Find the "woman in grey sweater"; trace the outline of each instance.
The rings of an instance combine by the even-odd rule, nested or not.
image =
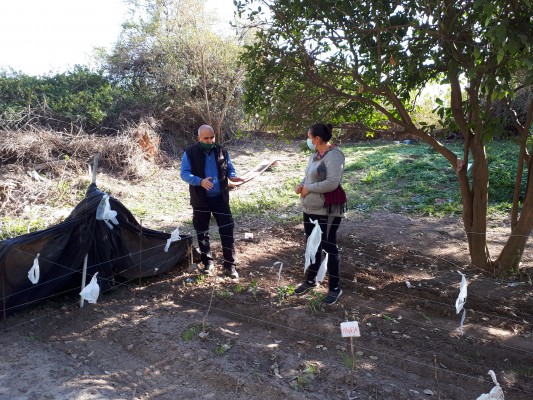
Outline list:
[[[329,291],[322,303],[327,304],[334,304],[342,293],[339,283],[340,277],[340,258],[337,245],[337,231],[344,215],[346,204],[346,197],[340,186],[343,174],[345,158],[340,149],[335,145],[329,142],[332,136],[332,126],[318,123],[309,128],[307,143],[309,148],[314,152],[308,163],[303,181],[295,189],[296,193],[300,195],[300,200],[303,207],[303,218],[305,234],[308,239],[316,225],[312,221],[318,221],[322,233],[321,242],[315,257],[315,262],[308,267],[305,281],[295,291],[295,295],[302,295],[317,286],[316,278],[321,264],[323,251],[328,254],[327,266]]]

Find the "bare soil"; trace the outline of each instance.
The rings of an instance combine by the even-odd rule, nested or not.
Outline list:
[[[216,275],[203,278],[185,262],[177,271],[140,282],[129,282],[101,295],[97,304],[88,304],[80,310],[78,298],[60,296],[6,319],[0,339],[0,399],[143,399],[474,399],[494,386],[487,373],[494,369],[507,399],[533,399],[533,299],[531,247],[527,251],[520,274],[502,279],[470,267],[460,217],[438,219],[380,212],[363,215],[350,211],[339,229],[343,294],[335,306],[320,307],[316,295],[283,298],[281,288],[299,284],[303,278],[304,235],[301,223],[282,222],[268,215],[236,219],[236,244],[239,261],[239,282]],[[165,181],[178,186],[177,164],[146,181],[130,185],[129,191],[159,190]],[[457,271],[465,273],[469,282],[463,335],[455,308],[461,277]],[[357,320],[362,336],[353,340],[354,367],[350,339],[341,337],[340,323],[346,320]],[[498,250],[509,230],[502,222],[492,229],[491,246]],[[273,178],[273,172],[235,189],[242,195]],[[164,216],[145,223],[154,228],[166,228],[181,217]],[[238,168],[250,152],[239,152],[235,146],[234,161]],[[285,161],[294,159],[294,149],[276,149]],[[214,255],[221,257],[220,244],[214,240]],[[182,220],[190,219],[189,210],[183,210]],[[323,295],[327,290],[327,283],[316,291]],[[244,239],[246,233],[252,233],[254,238]],[[110,177],[100,176],[109,185]],[[277,262],[283,263],[281,274]]]

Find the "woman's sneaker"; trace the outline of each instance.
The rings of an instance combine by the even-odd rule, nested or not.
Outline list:
[[[337,291],[330,290],[327,295],[322,302],[325,305],[330,305],[335,304],[342,293],[342,290],[340,289]]]
[[[302,295],[306,293],[312,289],[316,288],[316,282],[315,284],[311,284],[306,281],[305,282],[295,289],[294,292],[295,295]]]

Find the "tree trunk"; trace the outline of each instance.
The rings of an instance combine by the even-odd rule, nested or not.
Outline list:
[[[487,238],[486,234],[487,222],[488,196],[488,188],[489,180],[488,165],[484,148],[477,137],[473,140],[478,143],[472,145],[474,162],[472,172],[472,187],[470,196],[462,196],[463,206],[463,220],[466,236],[467,234],[471,262],[474,266],[484,270],[492,270],[492,264],[487,245]]]
[[[518,270],[519,266],[527,241],[533,229],[533,174],[528,173],[527,191],[526,192],[520,216],[516,224],[512,229],[511,234],[495,263],[498,272],[514,271]]]

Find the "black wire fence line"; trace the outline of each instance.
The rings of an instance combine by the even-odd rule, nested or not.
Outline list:
[[[357,304],[357,307],[363,307],[373,311],[377,314],[380,315],[392,316],[396,315],[402,319],[410,321],[416,325],[421,326],[426,328],[429,327],[445,332],[451,335],[455,331],[459,330],[459,327],[452,330],[438,326],[433,325],[428,325],[427,322],[422,322],[412,318],[393,312],[387,312],[381,309],[370,306],[369,305]],[[530,354],[533,356],[533,351],[526,350],[502,343],[498,340],[490,339],[473,335],[465,335],[465,336],[472,339],[485,340],[489,340],[493,343],[496,343],[501,346],[515,351]],[[359,294],[355,291],[352,291],[353,294]]]
[[[55,296],[75,290],[82,290],[78,288],[73,288],[66,291],[28,302],[7,308],[6,311],[44,300]],[[104,293],[109,290],[113,290],[123,286],[131,288],[135,287],[128,284],[129,282],[139,278],[133,278],[124,282],[116,282],[109,278],[100,278],[112,281],[115,285],[107,290],[101,292]],[[492,340],[503,347],[522,352],[526,352],[533,355],[533,352],[530,352],[507,345],[498,341]],[[400,314],[397,315],[418,325],[426,327],[428,326],[424,323],[411,318],[405,317]],[[379,309],[368,306],[363,306],[378,313],[387,315],[392,313]],[[432,327],[451,334],[457,329],[451,330],[447,328],[432,325]],[[487,340],[486,338],[470,335],[468,337],[481,340]],[[449,307],[450,305],[443,303],[435,302],[435,303]],[[133,269],[138,267],[136,264],[128,269]],[[355,291],[351,293],[359,294]],[[413,296],[415,299],[419,299]],[[23,325],[24,323],[18,324]],[[19,325],[15,325],[14,327]]]
[[[514,319],[506,317],[483,312],[478,311],[471,309],[473,312],[495,318],[506,320],[522,325],[523,323],[530,324],[529,322],[521,321]],[[464,269],[455,263],[455,262],[436,256],[416,255],[419,257],[425,257],[431,259],[437,259],[441,261],[446,262],[457,268],[457,270]],[[368,253],[363,252],[359,250],[368,257],[376,260],[381,261],[381,259],[372,255]],[[450,304],[438,302],[434,300],[426,300],[433,303],[441,305],[448,307]],[[389,291],[396,294],[405,295],[405,293],[392,290],[393,289],[380,289],[383,290]],[[338,278],[342,281],[346,281],[358,284],[359,283],[352,280],[340,277]],[[401,264],[390,263],[393,265],[402,266]],[[335,243],[324,241],[320,241],[326,243],[333,244]],[[216,228],[214,227],[209,230],[215,230]],[[322,250],[324,253],[328,253],[326,251]],[[469,264],[476,268],[475,265]],[[222,248],[226,248],[225,247],[221,245]],[[222,259],[224,261],[228,260]]]
[[[244,319],[251,320],[291,331],[302,332],[290,326],[235,312],[227,309],[215,307],[180,297],[177,302],[183,302],[209,310],[215,310],[222,313],[234,315]],[[426,363],[405,358],[400,358],[396,356],[366,347],[357,344],[357,349],[362,350],[383,356],[395,358],[405,362],[432,369],[436,372],[445,373],[473,380],[479,382],[479,378],[462,373],[454,371],[449,368],[442,368]],[[306,332],[306,337],[311,336],[323,340],[332,342],[341,345],[346,345],[345,341],[340,340],[310,332]],[[26,322],[9,327],[6,330],[21,326],[27,323],[32,323],[41,318],[61,312],[61,310],[56,310],[45,315],[30,320]],[[174,300],[174,294],[171,289],[167,292],[157,292],[148,290],[148,293],[159,296],[171,296]],[[503,388],[513,391],[533,395],[533,392],[526,391],[503,385],[499,385]],[[138,286],[133,286],[123,283],[128,288],[138,288]],[[70,306],[78,305],[77,301],[70,304]],[[111,288],[102,292],[103,293],[115,289]],[[485,383],[493,383],[492,381],[484,380]]]
[[[107,277],[98,277],[98,280],[110,282],[112,285],[112,289],[116,288],[122,285],[121,282],[115,281],[115,277],[127,271],[139,268],[143,263],[148,261],[157,256],[155,255],[137,264],[135,264],[119,271],[114,274]],[[2,300],[21,293],[25,291],[30,290],[40,285],[48,283],[75,273],[82,274],[82,271],[73,269],[69,267],[51,261],[47,261],[70,271],[69,273],[63,275],[34,285],[22,290],[1,298]],[[56,295],[55,293],[53,295],[31,301],[13,306],[5,308],[6,311],[43,300]],[[107,262],[110,262],[124,258],[126,256],[120,256]],[[165,245],[158,245],[151,248],[142,251],[148,251]],[[169,261],[162,261],[159,265],[152,268],[157,270],[159,266]],[[106,263],[98,263],[96,264],[91,264],[91,267],[101,265]],[[67,291],[76,290],[82,290],[76,286],[75,288],[70,289]],[[20,249],[19,251],[30,254]],[[138,277],[130,279],[132,280],[138,279]],[[132,254],[137,254],[141,252],[131,253]],[[56,294],[58,295],[64,293],[61,292]]]
[[[521,325],[525,322],[528,326],[530,323],[523,320],[521,321],[514,319],[488,313],[481,312],[471,309],[470,310],[478,314],[489,316],[491,317],[506,320]],[[91,265],[91,267],[102,265],[125,258],[131,255],[124,255],[107,261]],[[129,269],[137,268],[138,264],[119,272],[114,275],[106,278],[99,278],[112,282],[114,285],[114,276]],[[80,273],[80,271],[71,268],[57,263],[53,263],[71,271],[71,273]],[[449,307],[453,305],[432,300],[426,300],[445,307]],[[132,253],[133,254],[139,254],[145,251],[149,251],[159,247],[165,246],[162,244],[141,251]],[[382,290],[405,296],[406,292],[400,292],[390,289],[380,289]],[[350,279],[339,277],[340,280],[358,284],[360,284]],[[367,256],[379,260],[377,257],[367,254]],[[412,295],[406,294],[412,298],[419,299]],[[18,250],[25,253],[30,254],[30,253],[17,249]],[[150,258],[142,261],[146,262],[150,260]],[[214,227],[209,229],[212,230],[217,229]],[[23,290],[27,290],[31,289],[31,287]],[[452,265],[457,265],[452,262],[451,261]],[[11,296],[20,292],[9,295]],[[45,281],[41,284],[47,283]],[[14,308],[12,306],[8,309]],[[38,301],[36,300],[32,302]]]
[[[58,266],[71,272],[39,283],[34,284],[27,288],[11,294],[1,298],[6,299],[17,294],[19,294],[32,289],[41,285],[46,284],[55,280],[63,278],[71,274],[76,273],[82,273],[82,271],[73,268],[53,261],[48,259],[44,257],[39,256],[39,261],[41,260],[46,262]],[[116,261],[121,259],[130,257],[141,253],[145,251],[150,251],[155,249],[159,247],[164,247],[165,243],[161,245],[157,245],[150,248],[145,249],[141,251],[129,253],[128,255],[120,256],[116,258],[107,261],[94,264],[91,264],[91,267],[95,267]],[[105,280],[109,280],[119,274],[134,267],[131,267],[120,271],[112,275],[108,278],[100,277],[99,279]],[[27,255],[28,255],[34,259],[37,255],[18,248],[13,249]],[[155,255],[143,261],[144,262],[148,261],[156,256]],[[135,268],[139,267],[137,264]]]
[[[113,282],[114,286],[108,290],[116,289],[121,286],[131,287],[127,283],[138,278],[133,278],[124,282],[116,282],[111,278],[102,278]],[[491,314],[481,312],[470,309],[470,310],[482,315],[488,315],[492,317],[510,321],[519,324],[521,324],[526,321],[519,321],[505,317],[495,316]],[[8,310],[43,300],[49,297],[53,297],[53,295],[36,300],[12,307],[5,309]],[[453,305],[432,300],[427,300],[433,303],[444,306],[447,308],[453,307]],[[448,333],[451,334],[457,329],[452,330],[438,326],[432,326],[435,328]],[[518,349],[512,346],[507,345],[498,341],[501,346],[514,350],[523,352],[525,350]],[[418,325],[427,326],[422,322],[409,318],[405,318]],[[382,314],[388,314],[383,310],[382,310],[366,306],[368,308]],[[406,292],[399,292],[385,289],[383,290],[405,296]],[[481,340],[486,340],[486,338],[469,335],[468,337]],[[339,278],[352,283],[358,283],[346,278]],[[408,293],[407,295],[419,301],[419,298]],[[139,265],[134,265],[125,270],[137,268]],[[70,290],[78,290],[76,288]],[[352,293],[356,294],[358,293],[354,292]]]
[[[516,323],[521,324],[524,322],[529,325],[526,321],[519,321],[509,318],[499,316],[487,313],[478,312],[474,310],[470,310],[479,314],[486,315],[496,318],[507,320]],[[129,255],[121,256],[111,260],[96,264],[94,266],[105,264],[125,257],[129,257]],[[446,307],[450,307],[450,304],[438,302],[433,300],[429,300],[432,302]],[[138,254],[158,247],[162,247],[164,245],[160,245],[147,249],[135,253],[133,254]],[[405,295],[405,292],[398,292],[393,290],[387,289],[382,289],[390,292],[398,294]],[[100,278],[112,281],[114,284],[113,276],[106,278]],[[342,280],[349,281],[353,283],[358,283],[351,280],[339,277]],[[129,268],[137,268],[137,265],[135,265]],[[71,268],[65,266],[61,266],[63,267],[72,270]],[[212,230],[217,229],[214,227],[209,229]],[[74,271],[71,273],[77,272],[79,273],[81,271]],[[447,331],[449,330],[443,328],[439,328]],[[151,259],[148,259],[143,261],[146,262]],[[409,294],[408,295],[412,297],[416,297]],[[378,258],[368,255],[369,256],[378,259]],[[114,288],[118,286],[115,284]],[[453,262],[452,265],[456,265]],[[25,252],[29,255],[30,253]],[[53,263],[59,265],[61,264]],[[31,303],[37,301],[32,301]],[[23,305],[18,305],[18,307]],[[442,260],[449,261],[444,259]],[[14,307],[8,308],[10,309]],[[121,284],[117,285],[120,286]],[[93,267],[93,265],[90,266]]]
[[[490,236],[496,233],[489,232],[463,231],[466,235],[470,234]],[[197,209],[194,211],[215,214],[224,215],[233,217],[233,213],[225,213],[217,212],[206,210],[201,210]],[[390,230],[391,228],[390,226],[386,226],[371,224],[372,225],[366,224],[360,226],[368,229],[368,227],[379,228]],[[507,234],[507,237],[523,237],[528,238],[533,237],[533,231],[528,235]],[[340,226],[344,224],[341,222],[337,224],[331,223],[332,226]],[[349,219],[353,221],[352,217]],[[398,229],[404,229],[403,227]],[[451,239],[459,240],[455,238]],[[298,213],[301,214],[302,212]],[[357,225],[354,226],[357,227]]]

